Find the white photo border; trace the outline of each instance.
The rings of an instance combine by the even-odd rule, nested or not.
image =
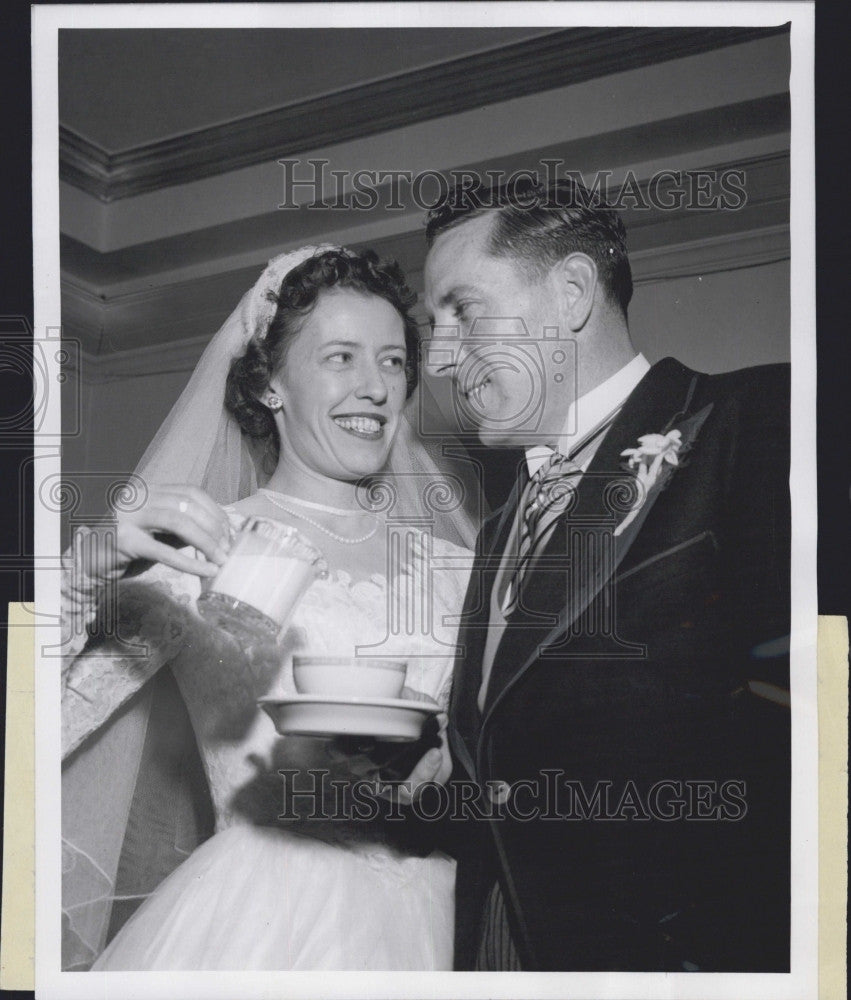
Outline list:
[[[271,973],[241,972],[133,973],[60,972],[60,693],[50,658],[36,667],[36,987],[39,998],[89,998],[95,995],[148,998],[310,997],[508,997],[640,998],[800,1000],[817,997],[818,949],[818,787],[816,653],[816,443],[814,111],[814,3],[578,3],[470,3],[46,5],[32,7],[33,77],[33,206],[35,329],[37,338],[59,324],[58,42],[59,28],[302,27],[390,26],[394,27],[627,26],[768,26],[791,22],[791,351],[793,372],[791,484],[793,503],[791,690],[792,694],[793,802],[792,843],[793,884],[792,969],[790,974],[522,973]],[[51,392],[44,428],[35,441],[35,497],[44,478],[60,473],[59,397]],[[36,572],[37,650],[55,642],[55,616],[59,610],[58,573]],[[59,549],[59,516],[35,503],[35,566],[56,566]],[[51,354],[46,375],[52,385],[60,367]]]

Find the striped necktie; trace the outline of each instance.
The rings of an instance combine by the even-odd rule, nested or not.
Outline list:
[[[546,462],[533,476],[524,493],[524,504],[517,555],[517,565],[511,580],[502,612],[507,616],[517,609],[524,579],[528,569],[543,549],[558,518],[567,509],[582,471],[578,465],[558,452],[554,452]]]
[[[517,610],[524,579],[530,566],[546,545],[556,521],[568,508],[583,471],[582,466],[590,460],[600,440],[610,428],[622,408],[622,402],[588,433],[566,458],[556,450],[534,475],[527,486],[522,500],[523,512],[517,558],[517,565],[506,592],[502,607],[503,614],[507,617]]]

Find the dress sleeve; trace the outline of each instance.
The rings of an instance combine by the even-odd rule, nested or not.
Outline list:
[[[62,597],[65,649],[62,668],[62,733],[63,759],[99,728],[162,666],[170,661],[182,648],[193,617],[195,601],[200,591],[199,579],[156,563],[133,577],[103,583],[91,580],[80,570],[79,551],[86,542],[86,529],[76,534],[70,550],[63,556]]]
[[[82,567],[81,553],[84,548],[95,541],[94,531],[87,527],[80,527],[75,530],[71,545],[62,555],[61,590],[61,614],[63,645],[63,659],[62,668],[63,688],[67,673],[74,660],[82,651],[89,640],[89,627],[95,619],[102,596],[109,586],[117,584],[118,576],[107,582],[94,580],[85,573]]]

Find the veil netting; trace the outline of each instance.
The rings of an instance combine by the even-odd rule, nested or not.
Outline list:
[[[152,720],[153,689],[150,683],[62,764],[62,969],[86,970],[105,946],[111,925],[113,904],[118,898],[119,865],[149,727],[156,725]],[[144,493],[146,483],[199,485],[223,506],[253,493],[264,480],[262,457],[223,405],[230,362],[243,353],[251,336],[263,336],[277,308],[268,293],[278,291],[286,273],[315,254],[340,248],[326,245],[306,247],[275,257],[206,347],[187,385],[133,473],[136,490]],[[456,444],[446,439],[425,440],[416,430],[416,392],[409,403],[382,480],[392,493],[396,509],[416,513],[425,496],[428,509],[421,521],[435,536],[472,549],[480,516],[481,492],[473,464],[452,457],[460,452]],[[186,848],[192,847],[187,833]]]
[[[205,490],[215,501],[225,506],[251,494],[268,479],[261,449],[246,436],[223,403],[230,362],[243,354],[251,337],[263,338],[277,309],[271,294],[277,294],[287,273],[311,257],[340,247],[320,245],[306,247],[274,257],[205,349],[187,385],[138,464],[134,474],[143,484],[192,484]],[[472,549],[482,515],[483,495],[474,464],[463,459],[463,449],[453,436],[420,434],[420,388],[409,399],[387,466],[374,480],[392,495],[394,517],[410,517],[430,527],[433,535]]]

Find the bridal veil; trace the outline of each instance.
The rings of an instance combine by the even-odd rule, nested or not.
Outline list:
[[[86,969],[105,946],[116,889],[119,859],[150,720],[151,694],[144,691],[65,762],[63,773],[63,969]],[[323,245],[305,247],[275,257],[209,343],[185,388],[135,470],[131,490],[143,497],[146,484],[180,483],[202,487],[220,504],[230,504],[254,492],[264,481],[262,454],[251,444],[224,406],[225,388],[231,361],[243,353],[250,338],[264,336],[277,308],[273,298],[288,272],[314,255],[340,248]],[[424,438],[418,431],[418,393],[410,399],[388,465],[379,478],[396,511],[415,515],[435,535],[472,549],[482,514],[483,495],[474,465],[456,457],[464,451],[449,438]]]

